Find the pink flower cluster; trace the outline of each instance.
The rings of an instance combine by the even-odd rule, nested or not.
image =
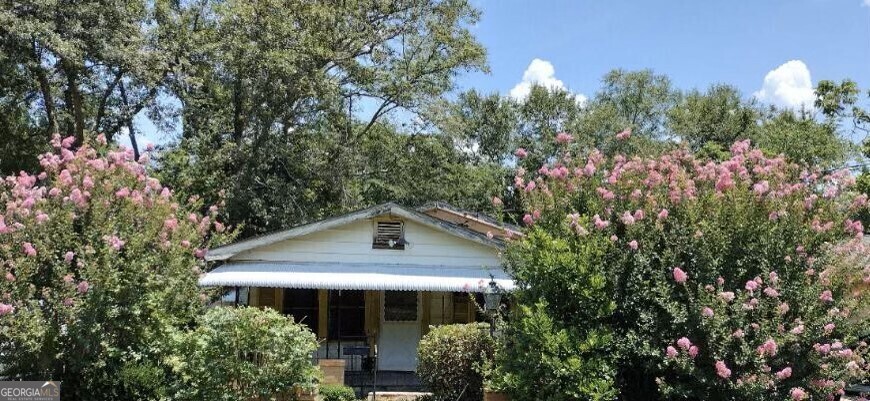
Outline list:
[[[675,342],[677,346],[680,350],[685,351],[689,357],[694,359],[699,353],[699,348],[691,343],[689,339],[685,337],[682,337]],[[673,358],[677,357],[679,353],[675,347],[669,345],[666,349],[666,356],[669,358]]]
[[[225,226],[216,220],[218,207],[210,207],[208,215],[192,214],[179,222],[180,205],[173,202],[173,193],[156,179],[148,176],[146,169],[147,156],[136,161],[130,149],[110,149],[105,146],[105,137],[97,137],[98,148],[83,144],[74,149],[75,139],[55,137],[50,140],[56,151],[38,156],[42,171],[36,174],[21,173],[0,179],[0,201],[5,206],[0,212],[0,235],[9,246],[0,265],[7,284],[19,290],[0,293],[0,317],[27,306],[26,298],[37,296],[52,299],[67,307],[77,304],[76,299],[94,290],[86,268],[103,261],[89,260],[93,254],[101,255],[100,246],[117,253],[134,244],[140,247],[141,239],[155,242],[143,244],[146,252],[152,248],[167,249],[171,247],[188,248],[186,253],[201,258],[205,255],[206,238],[212,229],[224,232]],[[111,217],[117,231],[103,236],[101,244],[93,244],[83,237],[73,241],[56,236],[55,232],[72,229],[75,225],[88,223],[83,216]],[[43,294],[36,295],[28,285],[33,278],[33,265],[46,265],[53,262],[61,278],[57,288],[45,288]],[[139,230],[151,232],[151,219],[156,221],[157,238],[143,234]],[[137,220],[131,225],[127,217]],[[56,289],[60,294],[50,293]]]
[[[721,378],[726,379],[730,377],[732,372],[731,371],[723,361],[716,361],[715,363],[715,367],[717,375]]]

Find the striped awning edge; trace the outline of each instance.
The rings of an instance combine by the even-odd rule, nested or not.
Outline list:
[[[500,268],[405,265],[322,263],[270,262],[231,262],[220,266],[201,277],[199,281],[200,286],[211,287],[265,287],[311,289],[354,290],[387,290],[465,292],[482,292],[491,280],[495,281],[501,290],[510,291],[515,287],[513,280]]]

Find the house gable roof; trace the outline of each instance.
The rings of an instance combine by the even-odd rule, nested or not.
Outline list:
[[[387,215],[403,218],[448,234],[497,249],[501,249],[505,246],[501,240],[488,238],[488,236],[463,226],[458,225],[433,217],[412,209],[390,202],[354,212],[291,228],[236,242],[209,250],[206,256],[207,261],[221,261],[229,259],[240,253],[320,231],[341,226],[358,221]]]

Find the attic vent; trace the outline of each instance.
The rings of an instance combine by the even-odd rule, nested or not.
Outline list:
[[[403,234],[403,223],[400,221],[377,221],[373,243],[373,249],[384,249],[405,250],[405,242]]]

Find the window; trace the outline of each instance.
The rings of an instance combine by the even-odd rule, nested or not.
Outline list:
[[[230,287],[222,296],[220,302],[223,305],[249,305],[249,297],[250,287]]]
[[[403,223],[400,221],[378,221],[376,223],[372,249],[382,249],[405,250],[405,244],[403,228]]]
[[[365,292],[360,290],[330,290],[328,300],[328,339],[355,340],[366,340],[365,325]]]
[[[399,321],[416,321],[418,312],[417,301],[418,301],[417,292],[411,291],[384,291],[384,320],[396,322]]]
[[[307,325],[315,334],[317,332],[319,316],[318,311],[318,290],[314,289],[285,289],[283,296],[283,314],[294,316],[294,321]]]

